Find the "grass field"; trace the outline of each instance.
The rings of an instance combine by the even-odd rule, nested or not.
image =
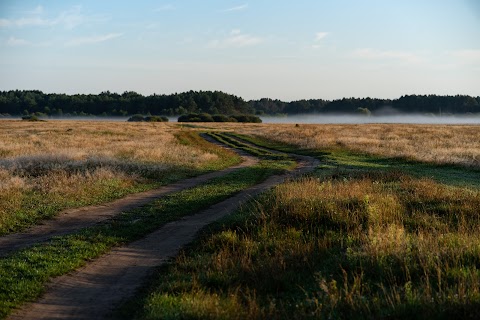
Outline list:
[[[141,294],[118,312],[126,318],[161,319],[255,319],[276,318],[283,319],[318,318],[322,319],[427,318],[450,319],[454,317],[477,319],[480,315],[480,215],[480,187],[474,181],[480,180],[478,170],[385,158],[333,148],[299,151],[316,155],[326,162],[312,176],[280,185],[239,212],[205,230],[201,238],[177,258],[171,265],[161,268]],[[296,149],[275,142],[249,138],[258,143],[287,151]],[[463,178],[472,180],[471,184],[460,183]],[[426,178],[434,172],[434,179]]]
[[[70,235],[57,237],[49,242],[18,251],[0,260],[0,317],[5,317],[16,307],[27,301],[37,298],[44,290],[44,286],[51,278],[73,271],[91,260],[107,252],[112,248],[135,240],[153,231],[168,222],[176,220],[183,216],[195,213],[225,199],[246,188],[262,181],[271,174],[281,172],[291,167],[289,162],[279,163],[266,160],[259,163],[258,165],[231,173],[224,177],[214,179],[203,185],[167,196],[156,201],[145,207],[124,213],[99,225],[80,230]]]
[[[256,199],[236,213],[203,230],[199,238],[168,265],[161,267],[136,297],[118,310],[117,317],[145,319],[211,319],[318,318],[322,319],[427,318],[450,319],[454,317],[475,319],[480,317],[480,155],[480,126],[406,125],[307,125],[197,124],[193,125],[133,123],[50,122],[28,123],[4,121],[0,129],[0,233],[7,233],[54,214],[63,208],[101,202],[188,176],[222,168],[239,161],[238,157],[204,141],[197,133],[206,132],[230,145],[264,158],[259,166],[243,170],[199,187],[174,194],[143,209],[129,212],[98,226],[56,239],[47,244],[20,251],[0,260],[0,314],[4,316],[21,303],[38,296],[51,277],[69,272],[118,245],[132,241],[165,223],[224,199],[271,174],[292,167],[286,152],[315,156],[322,164],[309,176],[282,184]],[[276,153],[253,147],[234,137],[283,152]]]
[[[224,168],[239,162],[239,158],[233,153],[205,142],[195,133],[183,130],[175,125],[156,123],[85,122],[61,121],[27,123],[19,121],[2,121],[0,128],[0,215],[0,235],[19,230],[34,223],[39,220],[51,217],[63,209],[105,202],[131,193],[145,190],[186,177]]]
[[[470,125],[421,125],[399,124],[375,124],[339,125],[289,124],[263,124],[259,125],[237,124],[222,125],[212,124],[211,127],[216,127],[250,135],[263,137],[271,140],[293,145],[303,149],[341,149],[387,157],[400,158],[436,164],[453,164],[476,168],[480,168],[480,126]]]
[[[479,192],[468,193],[442,186],[431,181],[415,179],[396,173],[347,175],[339,179],[335,177],[320,180],[312,178],[284,184],[262,198],[250,208],[239,213],[206,232],[202,239],[178,258],[172,265],[160,271],[155,284],[145,296],[140,306],[129,310],[143,310],[137,317],[146,319],[165,318],[250,318],[360,318],[478,318],[480,307],[480,275],[478,269],[480,258],[479,218],[477,209],[480,204]]]

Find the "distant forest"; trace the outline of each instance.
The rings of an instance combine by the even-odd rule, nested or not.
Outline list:
[[[480,97],[473,97],[464,95],[448,96],[426,95],[406,95],[398,99],[352,98],[347,98],[331,101],[319,99],[301,100],[289,102],[284,102],[279,100],[265,99],[246,101],[240,97],[218,91],[192,91],[167,95],[155,95],[144,96],[135,92],[114,93],[107,91],[97,95],[91,94],[77,94],[73,95],[59,94],[48,94],[35,90],[16,90],[14,91],[0,91],[0,115],[7,116],[30,115],[59,117],[78,116],[126,116],[135,114],[172,116],[193,113],[201,113],[231,115],[250,114],[265,115],[325,113],[361,113],[379,115],[402,113],[443,114],[453,114],[480,113]]]

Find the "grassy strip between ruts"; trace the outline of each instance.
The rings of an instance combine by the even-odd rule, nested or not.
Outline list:
[[[144,168],[131,173],[135,178],[126,173],[118,173],[112,172],[106,173],[100,168],[87,168],[88,164],[85,164],[85,168],[77,168],[71,172],[60,173],[54,168],[43,173],[37,178],[39,186],[25,190],[16,189],[0,195],[6,208],[0,211],[0,235],[19,231],[36,223],[40,220],[50,218],[65,209],[102,203],[123,197],[128,194],[144,191],[182,179],[225,168],[240,162],[240,157],[233,152],[207,142],[195,132],[185,131],[174,134],[180,144],[187,145],[215,155],[214,159],[197,168],[188,168],[176,167],[159,170],[150,169],[150,164],[132,164],[132,168]],[[56,182],[58,186],[52,187],[49,175],[53,176],[58,175]]]
[[[250,145],[245,143],[240,140],[223,133],[213,132],[209,132],[208,135],[216,140],[233,148],[239,149],[256,156],[268,159],[277,160],[283,160],[289,157],[286,153],[275,153],[265,149],[259,148],[254,145]]]
[[[122,214],[100,225],[82,230],[74,234],[56,238],[49,242],[27,249],[22,250],[0,260],[0,316],[4,317],[24,302],[36,299],[44,291],[44,285],[50,278],[67,273],[83,265],[90,259],[100,256],[113,247],[130,242],[141,237],[158,228],[169,221],[173,221],[185,215],[191,214],[223,200],[244,189],[260,182],[270,175],[281,172],[293,165],[290,161],[281,162],[261,161],[258,165],[238,170],[223,177],[214,179],[203,185],[173,194],[160,199],[145,207]]]
[[[425,178],[416,178],[397,169],[392,164],[387,168],[352,166],[360,161],[357,157],[345,155],[337,168],[317,171],[317,176],[285,183],[257,199],[240,211],[204,229],[200,238],[176,258],[172,264],[159,268],[156,278],[132,301],[121,308],[117,316],[141,319],[289,319],[314,318],[318,319],[425,318],[451,319],[455,317],[476,319],[480,318],[480,218],[478,211],[480,204],[480,191],[447,185]]]

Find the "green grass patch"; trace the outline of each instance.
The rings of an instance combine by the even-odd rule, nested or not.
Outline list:
[[[20,208],[14,211],[11,216],[3,218],[0,228],[0,235],[3,235],[19,231],[38,223],[38,221],[54,217],[59,212],[66,209],[98,204],[107,202],[124,197],[129,194],[145,191],[159,186],[159,183],[151,182],[147,182],[127,185],[122,181],[115,179],[108,179],[110,180],[98,181],[92,185],[86,186],[83,191],[88,192],[88,197],[83,197],[79,194],[72,197],[49,193],[40,192],[35,190],[31,190],[23,194],[20,199]]]
[[[100,225],[82,230],[77,233],[66,236],[58,237],[49,242],[16,252],[0,260],[0,316],[5,317],[15,308],[25,302],[37,299],[42,292],[47,281],[53,277],[68,273],[85,264],[88,260],[102,255],[113,247],[133,241],[153,231],[168,222],[176,220],[183,216],[197,212],[225,199],[246,188],[262,181],[270,175],[284,171],[291,163],[280,164],[269,161],[262,161],[259,165],[238,170],[223,177],[214,179],[203,185],[173,194],[160,199],[145,207],[122,214]]]

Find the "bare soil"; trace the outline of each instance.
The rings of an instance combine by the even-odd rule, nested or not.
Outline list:
[[[132,297],[153,270],[176,255],[181,248],[193,240],[199,230],[212,222],[233,212],[243,203],[262,192],[280,183],[289,178],[310,172],[318,165],[318,160],[304,156],[297,156],[298,165],[295,170],[283,175],[272,176],[262,183],[247,189],[232,197],[194,215],[169,223],[142,239],[125,246],[119,247],[99,258],[73,273],[56,278],[50,283],[44,296],[36,302],[27,304],[11,316],[10,319],[99,319],[108,318],[116,306],[124,300]],[[179,183],[179,187],[187,188],[184,181]]]

